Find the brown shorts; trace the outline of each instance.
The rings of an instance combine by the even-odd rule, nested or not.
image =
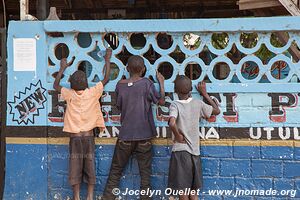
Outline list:
[[[80,184],[83,181],[88,184],[95,184],[96,182],[95,167],[95,143],[94,136],[79,136],[77,137],[70,137],[69,150],[70,150],[69,169],[69,179],[70,185]]]

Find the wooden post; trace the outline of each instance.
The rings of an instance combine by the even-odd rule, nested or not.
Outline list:
[[[29,14],[29,1],[27,0],[20,0],[20,19],[21,21],[28,20],[35,20],[37,19],[33,16]]]
[[[292,16],[300,16],[300,10],[294,2],[293,0],[279,0],[279,1],[287,10]]]
[[[29,4],[28,0],[20,0],[20,20],[26,20],[26,15],[29,11]]]

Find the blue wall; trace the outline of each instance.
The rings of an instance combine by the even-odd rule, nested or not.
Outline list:
[[[220,189],[225,190],[233,190],[233,192],[238,189],[255,190],[268,190],[271,188],[279,191],[284,189],[289,190],[297,190],[298,193],[296,197],[300,197],[299,189],[300,185],[299,177],[300,177],[298,156],[300,148],[296,147],[252,146],[248,147],[242,146],[201,146],[202,158],[202,162],[204,181],[204,188],[202,192],[201,197],[205,199],[232,199],[234,195],[228,196],[216,196],[208,195],[208,190]],[[65,199],[72,196],[72,191],[68,182],[68,145],[41,145],[39,144],[27,145],[8,144],[7,147],[7,163],[8,168],[6,174],[5,194],[4,199]],[[167,186],[169,158],[170,158],[170,146],[162,145],[154,145],[153,151],[154,155],[152,167],[152,183],[153,189],[157,189],[164,190]],[[97,183],[95,189],[95,195],[100,197],[104,189],[109,170],[114,149],[113,145],[98,145],[96,147],[96,165]],[[126,187],[130,189],[139,189],[139,174],[136,160],[132,159],[128,164],[121,181],[120,188],[122,191]],[[285,199],[281,195],[273,197],[247,196],[241,196],[237,199]],[[86,185],[82,186],[82,195],[86,194]],[[124,199],[135,199],[137,198],[128,196]],[[154,199],[160,199],[159,196]]]

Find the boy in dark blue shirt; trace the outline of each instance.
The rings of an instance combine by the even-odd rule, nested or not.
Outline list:
[[[121,111],[121,128],[115,148],[109,176],[106,185],[106,186],[102,200],[112,200],[116,197],[112,194],[112,190],[119,187],[119,182],[123,171],[131,155],[135,154],[138,162],[141,179],[141,190],[151,189],[150,182],[152,155],[152,146],[151,139],[157,135],[153,117],[151,103],[164,105],[164,99],[165,95],[164,88],[164,77],[159,73],[157,73],[157,78],[160,85],[160,93],[157,92],[152,81],[147,78],[143,78],[142,75],[146,70],[143,58],[139,56],[131,56],[128,61],[128,65],[127,69],[130,75],[129,79],[120,80],[116,86],[117,106]],[[141,200],[150,199],[150,197],[145,196],[141,196]]]

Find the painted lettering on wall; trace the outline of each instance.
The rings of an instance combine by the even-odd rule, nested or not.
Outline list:
[[[272,122],[279,123],[286,122],[286,116],[287,108],[292,109],[298,106],[298,97],[300,94],[290,93],[266,93],[268,103],[269,111],[267,115]],[[221,117],[228,123],[238,123],[240,116],[238,110],[244,106],[239,104],[239,95],[236,93],[211,93],[209,94],[220,107],[222,112]],[[100,101],[105,122],[114,125],[119,125],[120,119],[120,111],[115,107],[116,96],[114,92],[105,92],[102,97]],[[57,91],[50,90],[48,92],[51,98],[52,105],[50,106],[50,110],[48,116],[49,121],[54,123],[57,122],[63,122],[63,114],[66,107],[65,102],[60,99],[60,95]],[[168,121],[169,117],[169,107],[172,101],[177,99],[176,93],[166,93],[165,104],[166,105],[162,106],[154,107],[155,118],[156,122],[164,122]],[[248,98],[253,98],[250,100],[259,104],[261,100],[256,98],[255,96],[251,97],[250,93]],[[209,122],[218,122],[218,119],[214,116],[210,118],[206,120]]]
[[[300,127],[240,127],[236,128],[228,127],[199,127],[199,138],[203,140],[208,140],[231,139],[243,139],[262,140],[260,139],[267,140],[300,140]],[[111,126],[106,128],[103,132],[99,133],[98,137],[102,138],[106,138],[117,137],[119,134],[119,130],[120,126]],[[160,138],[171,138],[171,131],[168,126],[156,127],[157,137]]]

